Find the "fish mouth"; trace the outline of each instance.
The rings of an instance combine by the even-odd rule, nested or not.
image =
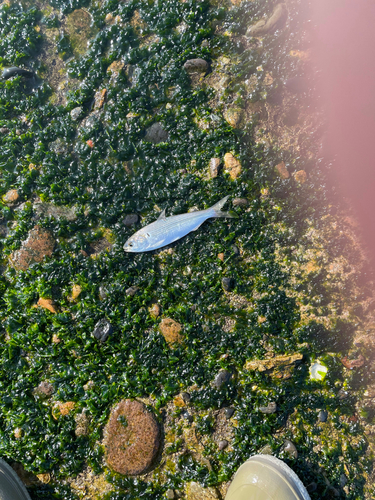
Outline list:
[[[133,243],[131,244],[125,243],[123,247],[124,251],[127,252],[137,252],[137,249],[135,248]]]

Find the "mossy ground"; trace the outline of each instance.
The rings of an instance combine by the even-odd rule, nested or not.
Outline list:
[[[372,294],[365,261],[344,216],[345,212],[329,183],[329,163],[318,158],[323,115],[311,90],[295,96],[284,90],[285,79],[305,74],[308,45],[306,30],[308,15],[304,2],[287,1],[289,16],[286,27],[260,40],[244,38],[246,28],[271,11],[276,2],[265,0],[228,4],[194,0],[136,1],[52,1],[48,4],[3,2],[0,8],[0,65],[32,67],[41,76],[30,82],[20,76],[0,81],[0,128],[8,130],[0,135],[0,196],[15,188],[20,198],[16,207],[1,201],[0,352],[0,454],[10,461],[21,462],[26,470],[49,480],[29,489],[33,498],[99,498],[104,473],[113,489],[106,499],[163,498],[168,488],[182,491],[189,480],[216,487],[222,496],[234,472],[247,457],[267,446],[287,461],[306,483],[316,482],[311,498],[331,498],[334,493],[352,499],[371,498],[371,434],[374,422],[372,404],[357,406],[370,380],[372,355],[369,338],[372,320],[366,309]],[[165,448],[156,469],[142,478],[119,478],[108,471],[103,461],[102,434],[113,404],[124,397],[147,401],[165,427]],[[125,254],[122,245],[135,229],[120,223],[127,214],[138,213],[144,225],[154,220],[164,207],[170,215],[210,206],[228,194],[233,198],[248,198],[248,207],[235,206],[239,218],[208,223],[167,250],[143,254]],[[22,272],[9,267],[9,259],[35,224],[35,198],[47,203],[75,208],[76,218],[42,216],[37,223],[52,233],[57,243],[52,256]],[[286,379],[243,368],[248,360],[299,352],[306,358]],[[182,324],[183,344],[170,347],[157,328],[161,318],[149,314],[148,307],[157,301],[164,316]],[[209,160],[230,153],[241,161],[242,173],[235,181],[225,172],[210,180]],[[182,68],[187,59],[202,58],[210,62],[210,74],[191,77]],[[169,135],[167,142],[154,144],[144,140],[146,128],[159,121]],[[310,381],[308,365],[318,357],[329,366],[324,382]],[[102,344],[92,336],[95,323],[106,317],[115,332]],[[183,418],[183,409],[172,402],[181,391],[190,391],[192,423]],[[90,417],[89,435],[75,435],[75,415],[85,410]],[[33,389],[46,379],[56,390],[49,401],[34,397]],[[349,354],[353,359],[363,353],[367,364],[349,371],[339,360]],[[51,410],[55,401],[75,402],[73,411],[55,418]],[[221,390],[211,385],[220,368],[235,374]],[[109,249],[89,257],[86,249],[105,235]],[[281,448],[287,438],[298,447],[298,459],[290,458]],[[34,306],[40,297],[53,300],[58,313]],[[93,111],[95,93],[106,88],[106,103]],[[225,293],[221,284],[223,277],[234,278],[235,290]],[[217,444],[220,435],[232,440],[228,449],[219,452]],[[258,409],[276,401],[278,412],[266,415]],[[321,407],[330,412],[327,424],[316,422]],[[236,409],[229,421],[218,416],[229,405]],[[58,72],[48,68],[55,43]],[[107,69],[119,60],[123,68],[117,75]],[[82,117],[76,122],[69,112],[82,106]],[[281,176],[275,167],[283,162],[289,175]],[[133,285],[140,291],[131,297],[124,292]],[[79,285],[80,295],[71,301],[72,289]],[[86,49],[81,30],[91,37]],[[362,335],[362,344],[352,345]]]

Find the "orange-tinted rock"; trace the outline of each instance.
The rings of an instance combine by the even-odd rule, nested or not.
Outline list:
[[[150,305],[149,311],[150,315],[154,317],[155,318],[159,316],[161,312],[161,308],[159,304],[156,303],[151,306]]]
[[[56,308],[53,300],[52,299],[48,299],[40,298],[39,299],[37,303],[38,306],[46,309],[53,313],[57,313],[57,309]]]
[[[126,399],[121,401],[112,411],[104,432],[104,442],[106,461],[109,466],[115,471],[120,474],[127,475],[137,475],[145,473],[152,465],[158,452],[160,444],[160,431],[159,426],[154,415],[148,411],[146,407],[143,403],[133,400]]]
[[[219,260],[224,261],[224,253],[219,253],[217,256]]]
[[[304,170],[300,170],[296,172],[295,171],[294,177],[296,181],[302,184],[306,182],[307,178],[307,175],[305,171]]]
[[[4,196],[3,199],[6,204],[12,204],[17,202],[19,198],[19,195],[17,190],[15,189],[11,189],[13,190],[9,190]]]
[[[74,401],[68,401],[64,403],[64,402],[57,401],[53,406],[52,411],[52,415],[55,420],[59,419],[60,414],[61,416],[65,416],[67,415],[75,408],[76,404]]]
[[[234,180],[235,179],[240,175],[242,171],[242,167],[241,164],[238,159],[236,159],[232,153],[226,153],[224,156],[224,163],[225,171],[229,173],[230,177]]]
[[[102,108],[106,98],[107,90],[108,89],[103,89],[101,90],[96,92],[94,96],[95,103],[94,104],[94,109],[100,109]]]
[[[29,233],[28,238],[22,243],[21,248],[13,253],[10,258],[11,263],[14,268],[18,270],[25,270],[32,264],[41,262],[45,256],[50,257],[52,254],[55,242],[50,232],[36,225]]]
[[[159,328],[165,339],[168,344],[172,345],[176,343],[182,343],[183,339],[182,335],[180,335],[182,328],[181,324],[170,318],[165,318],[160,322]]]
[[[278,171],[279,175],[282,179],[286,179],[289,178],[290,175],[286,167],[284,162],[283,161],[276,166],[276,170]]]
[[[364,365],[365,359],[362,355],[358,355],[360,356],[356,359],[348,359],[348,357],[345,357],[341,359],[341,362],[346,368],[351,369],[360,367]]]

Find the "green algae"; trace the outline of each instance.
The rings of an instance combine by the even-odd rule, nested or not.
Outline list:
[[[167,488],[183,488],[184,482],[194,480],[210,486],[229,480],[242,461],[268,444],[277,453],[283,441],[274,435],[290,417],[291,427],[282,435],[297,444],[302,460],[285,459],[308,481],[318,481],[318,488],[311,498],[328,498],[327,484],[318,469],[323,466],[330,482],[338,487],[343,456],[349,470],[352,487],[347,498],[362,498],[364,477],[370,465],[360,426],[342,420],[353,415],[355,396],[340,400],[339,390],[348,380],[338,359],[328,356],[329,373],[324,383],[309,381],[307,364],[302,364],[286,382],[243,370],[245,360],[264,357],[269,345],[276,354],[303,350],[302,343],[309,341],[308,357],[328,352],[344,353],[349,347],[354,322],[337,321],[329,327],[313,321],[302,322],[289,271],[279,261],[276,250],[282,248],[291,263],[294,258],[290,250],[306,234],[307,220],[318,224],[328,205],[325,169],[317,166],[308,181],[298,190],[293,177],[280,181],[274,167],[283,160],[291,172],[312,168],[307,159],[295,157],[290,151],[254,141],[251,134],[257,120],[246,125],[243,131],[234,130],[210,103],[214,92],[206,85],[193,86],[182,68],[186,59],[199,57],[209,60],[224,54],[233,61],[233,76],[225,96],[235,95],[237,107],[276,95],[283,79],[300,73],[299,63],[286,55],[296,45],[298,34],[267,37],[262,48],[244,48],[226,33],[215,34],[213,25],[219,21],[235,35],[243,35],[247,25],[271,10],[273,2],[245,2],[227,12],[204,1],[118,2],[113,0],[100,4],[85,2],[52,2],[53,7],[72,17],[76,9],[87,8],[97,31],[86,50],[70,37],[57,43],[59,52],[76,56],[67,62],[68,74],[82,82],[78,89],[68,92],[66,106],[55,107],[49,100],[51,92],[46,82],[29,93],[21,77],[0,83],[0,125],[10,131],[0,136],[0,196],[16,187],[24,204],[17,212],[1,203],[1,221],[8,221],[9,235],[0,240],[1,261],[5,264],[35,224],[34,197],[60,205],[77,206],[75,221],[43,216],[37,223],[51,231],[57,242],[53,257],[22,272],[8,267],[0,278],[1,381],[0,448],[1,455],[20,462],[32,473],[52,472],[56,482],[32,494],[68,498],[69,493],[59,491],[58,482],[81,471],[86,461],[97,473],[103,472],[101,436],[113,403],[123,398],[152,397],[157,411],[164,408],[180,390],[196,385],[191,405],[202,413],[194,418],[199,433],[209,436],[215,423],[207,412],[231,405],[236,407],[234,451],[217,453],[207,446],[211,469],[187,454],[179,456],[179,472],[169,473],[166,482],[117,477],[108,472],[108,479],[117,489],[105,498],[162,498]],[[247,209],[236,207],[238,219],[211,223],[172,246],[173,254],[124,254],[122,247],[135,228],[125,228],[120,221],[127,213],[140,213],[144,225],[154,220],[163,207],[171,214],[183,213],[193,206],[204,209],[227,195],[249,199]],[[38,9],[0,6],[1,65],[37,63],[37,49],[42,40],[35,27],[44,22]],[[172,317],[184,326],[185,343],[171,351],[158,330],[158,320],[149,315],[146,308],[155,299],[166,317]],[[56,401],[76,401],[76,412],[87,409],[94,422],[88,437],[74,435],[74,414],[54,420],[50,405]],[[232,151],[240,158],[244,174],[234,182],[225,174],[209,181],[202,175],[212,157],[221,157]],[[317,308],[329,303],[327,277],[322,270],[311,279],[299,278],[298,291],[309,293],[308,303]],[[326,441],[321,451],[313,452],[322,432],[316,427],[317,409],[324,407],[332,412],[338,443]],[[92,117],[93,95],[106,87],[106,103],[89,124],[73,121],[69,111],[82,105],[84,118]],[[111,234],[113,247],[92,260],[83,254],[106,230]],[[145,129],[157,120],[169,134],[168,141],[156,145],[144,140]],[[57,388],[50,403],[33,398],[33,389],[46,377]],[[232,305],[220,285],[224,275],[235,280],[234,292],[246,300],[245,308]],[[115,329],[103,345],[91,335],[97,321],[105,317]],[[232,381],[218,390],[211,385],[216,373],[225,367],[236,375]],[[34,306],[40,296],[52,298],[59,307],[57,315]],[[107,69],[120,58],[126,67],[113,81]],[[279,412],[265,416],[257,409],[276,400]],[[250,96],[241,82],[255,74],[257,84]],[[72,283],[78,283],[83,291],[73,304],[69,299]],[[358,437],[358,447],[340,448],[347,435]],[[274,72],[274,83],[265,93],[263,83],[266,71]],[[335,240],[331,253],[346,252],[347,242]],[[301,22],[296,4],[292,14],[296,34]],[[208,120],[209,128],[201,131],[195,117]],[[124,291],[131,286],[139,286],[139,293],[128,297]],[[112,25],[105,20],[108,13],[122,20]],[[273,202],[260,194],[265,187],[271,191]],[[225,317],[234,320],[234,329],[225,329]],[[241,248],[241,259],[233,255],[232,244]],[[24,435],[20,440],[13,435],[16,427],[22,428]],[[50,146],[58,140],[65,146],[64,152]],[[133,174],[125,171],[124,162],[133,162]],[[14,36],[21,32],[27,34],[14,46]],[[100,299],[100,287],[105,287],[108,295]],[[224,263],[216,257],[221,251],[225,256]],[[136,11],[142,22],[133,23]],[[184,22],[184,30],[175,29]]]

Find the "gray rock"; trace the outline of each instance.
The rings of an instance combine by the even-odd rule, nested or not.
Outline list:
[[[234,198],[232,202],[233,206],[236,206],[245,207],[249,205],[249,201],[245,198]]]
[[[229,444],[227,440],[221,440],[218,444],[218,449],[221,451],[225,449],[226,447],[227,449],[228,444]]]
[[[236,256],[240,255],[240,251],[238,247],[235,245],[231,245],[231,249],[235,256]]]
[[[9,133],[9,129],[6,127],[1,127],[0,129],[0,133],[2,134],[6,134]]]
[[[140,288],[136,286],[132,286],[130,287],[125,291],[126,295],[130,296],[134,296],[140,289]]]
[[[138,223],[139,221],[139,216],[136,214],[129,214],[124,217],[123,222],[124,225],[129,227]]]
[[[229,371],[225,370],[220,370],[218,374],[216,376],[213,382],[214,387],[216,387],[218,389],[227,384],[230,380],[232,376],[232,375]]]
[[[51,203],[37,202],[33,204],[34,215],[34,219],[38,220],[42,217],[51,216],[57,219],[65,219],[69,221],[73,221],[77,219],[76,207],[57,206]]]
[[[233,290],[235,283],[234,279],[233,278],[225,277],[223,278],[222,279],[222,286],[225,291],[229,292]]]
[[[226,408],[224,408],[224,414],[226,418],[226,419],[230,419],[234,413],[235,412],[234,408],[228,407]]]
[[[262,36],[273,32],[282,27],[285,23],[287,19],[288,13],[287,9],[285,4],[281,3],[276,5],[271,16],[267,19],[262,19],[248,29],[246,35],[249,36]]]
[[[295,458],[295,460],[298,456],[298,452],[296,446],[289,440],[285,440],[282,449],[285,452],[292,458]]]
[[[168,489],[166,492],[166,498],[170,500],[176,499],[175,498],[175,494],[173,489]]]
[[[99,299],[102,300],[103,300],[108,297],[108,293],[109,295],[107,288],[103,286],[100,286],[99,289]]]
[[[192,420],[194,420],[192,415],[186,410],[182,413],[183,418],[189,422],[190,423],[194,421]]]
[[[276,412],[277,410],[277,405],[275,402],[271,402],[265,407],[261,407],[260,406],[259,411],[265,414],[271,414]]]
[[[169,137],[168,133],[162,126],[159,122],[157,122],[153,124],[146,130],[145,139],[147,141],[156,144],[167,141]]]
[[[321,422],[326,422],[328,417],[328,412],[324,410],[320,410],[318,414],[318,420]]]
[[[102,342],[106,341],[109,336],[113,331],[113,328],[111,324],[105,319],[100,319],[96,324],[93,331],[93,335],[94,337]]]
[[[200,73],[204,74],[207,72],[208,68],[208,64],[206,60],[199,58],[195,58],[197,59],[191,59],[187,60],[184,64],[184,69],[189,73]]]
[[[191,398],[191,395],[190,394],[186,392],[182,392],[181,395],[181,396],[183,400],[186,404],[190,402]]]
[[[211,158],[209,164],[209,170],[210,178],[215,178],[219,175],[221,168],[221,159],[219,158]]]
[[[64,155],[68,153],[68,146],[61,138],[57,138],[56,140],[50,143],[49,144],[49,148],[57,154],[60,155]]]
[[[83,108],[81,107],[77,107],[73,109],[72,109],[70,113],[70,115],[73,121],[76,121],[82,116],[83,112]]]
[[[50,397],[54,392],[54,387],[51,383],[46,381],[42,381],[33,391],[34,396],[41,399],[46,399]]]

